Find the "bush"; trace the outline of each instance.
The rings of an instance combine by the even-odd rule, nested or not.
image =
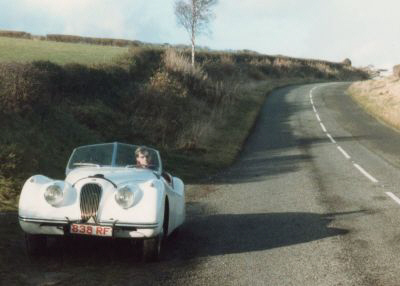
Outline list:
[[[343,60],[342,63],[343,65],[347,66],[351,66],[352,64],[351,60],[348,58],[347,58]]]
[[[130,47],[127,54],[116,59],[115,64],[121,67],[129,73],[130,81],[141,82],[146,82],[160,67],[161,63],[161,59],[163,55],[164,50],[161,49],[147,48]]]
[[[50,73],[36,64],[27,64],[9,63],[7,64],[0,64],[0,105],[1,111],[8,113],[13,112],[21,113],[28,112],[35,112],[42,115],[47,109],[53,95],[54,87]]]

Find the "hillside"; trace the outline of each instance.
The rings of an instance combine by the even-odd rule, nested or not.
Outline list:
[[[123,48],[41,41],[40,43],[48,46],[37,49],[31,58],[18,49],[6,48],[1,53],[23,58],[23,62],[0,57],[0,209],[5,210],[15,209],[22,183],[32,175],[38,173],[57,178],[62,178],[67,160],[73,148],[82,144],[117,141],[150,145],[160,149],[168,170],[181,177],[188,183],[212,174],[231,164],[250,130],[267,93],[274,88],[289,84],[337,80],[354,80],[368,77],[365,73],[346,64],[236,52],[202,52],[197,54],[197,67],[191,68],[188,53],[160,47],[147,48],[141,47]],[[125,49],[125,52],[108,53],[106,62],[96,51],[101,48]],[[57,60],[56,52],[50,52],[54,44],[62,44],[64,60]],[[12,39],[16,41],[31,41],[18,43],[21,47],[38,44],[35,40]],[[76,52],[82,46],[91,54],[97,55],[86,62],[86,52]]]

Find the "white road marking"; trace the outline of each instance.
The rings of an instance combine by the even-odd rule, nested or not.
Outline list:
[[[328,133],[326,134],[329,139],[330,139],[332,143],[336,143],[336,142],[332,136]]]
[[[392,198],[396,203],[400,205],[400,199],[392,193],[390,192],[385,192],[388,196]]]
[[[379,181],[376,179],[366,171],[359,165],[355,163],[352,164],[365,176],[373,182],[376,183]]]
[[[333,143],[337,144],[337,143],[333,137],[328,133],[326,128],[322,122],[317,111],[317,110],[314,105],[313,98],[313,92],[317,86],[314,86],[310,91],[310,95],[309,93],[311,103],[317,119],[320,123],[322,129],[330,140]],[[354,167],[355,167],[365,176],[370,180],[375,183],[379,181],[376,179],[366,171],[359,165],[357,163],[353,162]],[[347,159],[351,159],[350,155],[340,146],[338,144],[337,148],[344,156]],[[386,194],[396,201],[399,205],[400,203],[400,199],[398,198],[393,194],[389,192],[386,192]]]
[[[348,154],[341,146],[337,146],[337,149],[344,155],[346,159],[350,159],[351,158]]]
[[[314,105],[312,105],[314,112],[317,113],[317,111]]]

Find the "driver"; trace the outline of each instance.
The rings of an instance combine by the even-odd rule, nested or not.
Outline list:
[[[147,148],[142,146],[143,147],[140,147],[135,150],[136,162],[137,167],[142,168],[149,168],[151,163],[150,153],[148,149]]]

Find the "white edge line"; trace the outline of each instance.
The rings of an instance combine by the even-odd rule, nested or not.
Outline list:
[[[324,132],[326,133],[327,131],[323,123],[321,121],[320,123],[321,127]]]
[[[317,113],[317,111],[314,105],[312,106],[315,113]]]
[[[326,134],[329,139],[330,139],[332,143],[336,143],[336,142],[332,136],[328,133]]]
[[[316,114],[317,119],[320,123],[321,121],[321,120],[318,114]]]
[[[392,193],[390,192],[385,192],[388,196],[392,198],[396,203],[400,205],[400,199]]]
[[[346,159],[351,159],[351,158],[348,154],[341,146],[337,146],[337,149],[344,155]]]
[[[376,183],[379,181],[377,180],[366,171],[360,166],[358,164],[354,163],[352,164],[365,176],[373,182]]]

